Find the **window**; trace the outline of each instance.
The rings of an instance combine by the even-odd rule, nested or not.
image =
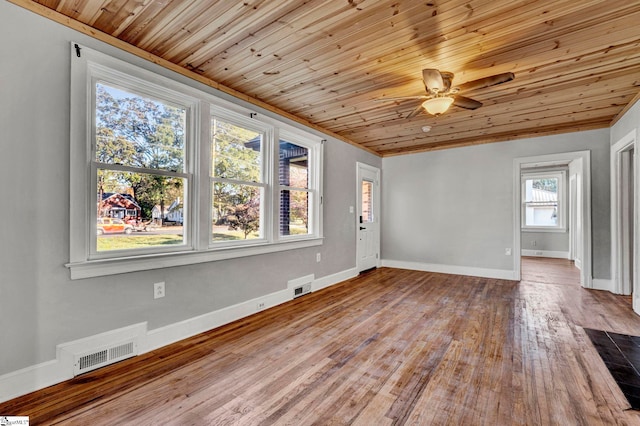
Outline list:
[[[257,117],[254,112],[209,94],[83,47],[77,56],[76,45],[72,43],[70,220],[71,228],[70,266],[72,279],[203,262],[318,245],[322,243],[322,140],[317,136],[269,117]]]
[[[362,212],[361,223],[373,223],[373,182],[366,180],[362,180],[361,185],[362,202],[361,211]]]
[[[243,240],[256,240],[265,238],[264,216],[264,201],[266,197],[267,181],[264,175],[264,155],[269,145],[266,140],[266,132],[258,130],[249,125],[236,124],[230,120],[215,116],[211,118],[212,141],[211,145],[212,229],[212,239],[213,243]]]
[[[96,179],[96,206],[90,206],[91,214],[97,220],[96,241],[92,248],[93,257],[99,258],[102,253],[114,250],[139,250],[165,247],[171,245],[184,246],[184,207],[183,203],[191,176],[186,170],[185,139],[187,135],[187,114],[191,107],[188,103],[176,105],[167,100],[153,99],[147,96],[117,87],[112,83],[99,78],[92,86],[92,93],[95,129],[92,139],[92,149],[95,154],[92,164],[92,178]],[[127,227],[114,227],[102,226],[105,218],[117,218]],[[127,236],[115,235],[126,232]],[[152,225],[157,228],[150,232]]]
[[[313,162],[313,150],[306,146],[303,141],[298,141],[295,136],[282,133],[279,142],[278,159],[279,201],[280,211],[278,221],[278,227],[281,238],[286,238],[307,235],[313,231],[313,216],[310,212],[317,201],[313,183],[314,179],[313,173],[316,169],[310,166]]]
[[[538,230],[565,230],[565,203],[564,190],[566,173],[562,171],[557,172],[537,173],[528,173],[522,175],[522,196],[523,200],[522,219],[522,227],[525,229]]]

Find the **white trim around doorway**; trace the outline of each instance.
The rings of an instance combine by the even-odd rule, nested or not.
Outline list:
[[[629,295],[636,292],[639,287],[637,273],[640,268],[638,257],[638,246],[640,239],[640,230],[638,229],[639,203],[638,197],[634,196],[634,216],[633,249],[635,254],[632,268],[633,286],[626,286],[621,278],[623,267],[623,256],[626,252],[628,258],[628,249],[623,246],[622,231],[622,192],[626,187],[623,182],[622,159],[624,153],[636,147],[636,130],[634,129],[611,146],[610,156],[611,184],[611,249],[612,293]],[[640,187],[640,177],[638,171],[638,157],[636,152],[633,165],[634,171],[633,182],[636,193]],[[637,303],[634,299],[634,309]]]
[[[514,196],[513,203],[514,207],[513,212],[513,266],[515,279],[520,281],[521,275],[521,211],[522,207],[521,198],[521,171],[524,166],[536,166],[553,165],[562,162],[570,162],[576,160],[581,160],[582,166],[582,193],[580,209],[583,221],[582,226],[582,263],[580,271],[581,277],[581,285],[586,288],[593,288],[592,275],[592,244],[591,221],[591,169],[590,150],[564,153],[551,154],[528,157],[515,158],[513,172],[513,190]]]

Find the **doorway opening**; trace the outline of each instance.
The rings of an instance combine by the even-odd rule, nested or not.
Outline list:
[[[635,312],[640,314],[640,290],[637,277],[638,265],[637,253],[638,235],[638,198],[635,194],[638,187],[638,180],[635,131],[634,130],[611,147],[611,171],[612,223],[612,276],[614,291],[619,294],[630,296],[631,303]]]
[[[542,259],[549,258],[551,264],[557,259],[563,259],[569,264],[579,269],[579,284],[586,288],[592,288],[591,253],[591,210],[590,179],[590,151],[581,151],[520,158],[514,159],[514,270],[516,279],[521,279],[522,269],[522,256],[534,257]]]

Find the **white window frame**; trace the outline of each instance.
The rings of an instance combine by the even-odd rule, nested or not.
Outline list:
[[[212,170],[213,162],[209,156],[209,186],[208,195],[211,197],[214,182],[226,182],[242,184],[249,184],[262,188],[262,196],[260,206],[261,237],[256,239],[233,241],[214,241],[212,232],[209,232],[209,247],[213,249],[218,248],[271,243],[270,213],[273,209],[271,192],[273,187],[272,169],[273,141],[274,130],[272,126],[212,104],[209,122],[213,119],[217,118],[262,134],[263,138],[261,150],[261,182],[247,182],[230,179],[215,177]],[[209,225],[213,219],[212,210],[212,201],[209,197]],[[209,138],[208,142],[210,147],[206,152],[211,153],[213,141]]]
[[[308,188],[298,188],[277,184],[277,188],[274,192],[274,202],[277,208],[273,210],[279,212],[274,219],[273,227],[275,236],[280,240],[285,241],[297,240],[307,238],[311,235],[322,235],[322,206],[321,183],[320,175],[322,168],[322,153],[323,141],[319,143],[309,140],[308,135],[304,135],[289,129],[280,129],[275,143],[278,147],[273,151],[277,152],[274,163],[274,167],[277,173],[279,169],[278,159],[279,151],[279,144],[280,140],[284,140],[305,148],[308,150]],[[280,235],[280,227],[279,218],[282,207],[280,204],[280,191],[287,189],[298,191],[306,191],[308,195],[308,234],[286,235]]]
[[[323,139],[317,135],[286,123],[269,114],[259,114],[236,103],[227,101],[211,94],[72,42],[71,46],[70,169],[70,261],[66,265],[70,270],[72,279],[76,279],[200,263],[322,245],[322,175]],[[184,205],[184,244],[160,248],[96,252],[96,212],[95,193],[97,174],[92,139],[95,135],[93,87],[97,78],[137,94],[188,107],[187,124],[185,170],[178,174],[187,181]],[[265,133],[263,149],[264,203],[261,199],[261,216],[264,238],[220,244],[212,241],[211,119],[214,115]],[[279,188],[277,178],[277,158],[280,132],[289,140],[309,149],[309,172],[311,177],[308,190],[311,198],[309,210],[309,234],[281,238],[276,223],[279,211]],[[113,166],[120,171],[138,171],[126,166]]]
[[[567,198],[566,196],[567,174],[565,170],[553,170],[551,171],[522,173],[521,178],[521,226],[522,230],[530,232],[567,232]],[[557,212],[558,224],[555,226],[538,226],[526,224],[526,215],[527,203],[524,198],[526,193],[526,180],[537,179],[543,179],[546,178],[553,178],[558,180]]]
[[[91,133],[88,137],[90,160],[90,173],[89,198],[95,193],[97,186],[97,169],[116,171],[151,174],[184,179],[186,183],[184,206],[186,220],[183,225],[183,243],[172,247],[152,247],[141,249],[116,250],[98,252],[96,249],[97,243],[96,221],[89,221],[89,259],[105,259],[117,257],[189,250],[193,249],[191,233],[193,229],[189,214],[189,201],[192,197],[191,190],[194,178],[194,168],[192,160],[195,142],[194,131],[197,125],[193,117],[198,115],[199,109],[198,99],[184,95],[169,85],[162,86],[154,85],[140,76],[130,75],[96,64],[90,64],[89,69],[91,81],[90,93],[91,99],[91,127]],[[96,103],[94,88],[98,82],[124,90],[130,93],[159,101],[168,104],[185,108],[187,112],[185,123],[186,127],[185,138],[184,166],[182,171],[168,171],[160,169],[149,169],[132,166],[100,163],[96,161],[96,145],[95,141],[96,117],[93,111],[93,107]],[[90,212],[89,217],[97,218],[97,203],[89,203]]]

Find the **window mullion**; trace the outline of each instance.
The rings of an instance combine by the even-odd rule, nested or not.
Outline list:
[[[118,164],[111,164],[94,161],[95,166],[99,169],[110,170],[124,172],[139,173],[152,174],[161,176],[170,177],[189,178],[191,174],[182,172],[160,170],[160,169],[145,168],[141,167],[129,166]]]

